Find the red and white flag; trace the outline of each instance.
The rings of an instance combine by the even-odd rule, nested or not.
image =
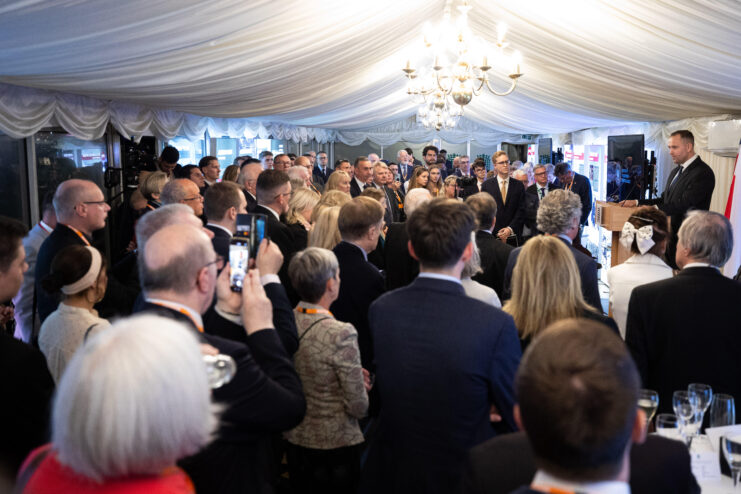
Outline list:
[[[741,154],[741,143],[734,167],[734,173],[725,211],[725,215],[729,220],[732,226],[733,230],[734,245],[732,254],[724,268],[724,274],[728,277],[733,277],[741,264],[741,162],[738,155]]]

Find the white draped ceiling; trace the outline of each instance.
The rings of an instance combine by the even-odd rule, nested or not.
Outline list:
[[[434,133],[418,128],[410,118],[417,110],[404,94],[405,82],[400,68],[421,36],[423,22],[439,20],[445,0],[377,0],[370,2],[339,0],[7,0],[0,4],[0,95],[0,131],[16,137],[27,136],[50,124],[56,124],[83,138],[101,136],[109,120],[124,135],[197,136],[208,130],[214,135],[256,135],[297,140],[340,141],[354,145],[367,138],[383,146],[399,140],[418,142],[429,140]],[[511,46],[522,51],[524,75],[516,92],[507,97],[480,96],[468,106],[461,130],[440,134],[447,141],[460,142],[473,138],[487,145],[514,133],[565,133],[581,129],[741,112],[741,9],[737,0],[474,0],[469,24],[476,34],[493,41],[498,21],[506,21]]]

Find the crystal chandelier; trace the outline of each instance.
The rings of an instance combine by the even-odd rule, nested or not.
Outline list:
[[[415,103],[421,105],[417,115],[419,122],[426,127],[437,130],[454,128],[463,111],[463,107],[471,102],[474,96],[480,95],[485,88],[494,95],[505,96],[513,92],[522,73],[520,69],[521,61],[519,52],[510,53],[504,39],[506,28],[502,23],[498,27],[497,43],[490,49],[483,40],[471,34],[468,24],[468,12],[472,9],[468,1],[464,0],[456,7],[460,14],[453,24],[451,17],[451,0],[447,0],[442,21],[436,28],[425,25],[423,40],[424,49],[419,61],[414,64],[408,59],[403,70],[408,80],[406,92]],[[508,89],[499,92],[492,86],[489,76],[491,69],[497,69],[510,80]]]

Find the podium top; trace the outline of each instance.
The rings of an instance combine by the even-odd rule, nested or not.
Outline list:
[[[595,201],[596,206],[595,213],[595,222],[604,228],[611,231],[621,231],[625,223],[637,208],[620,207],[618,203],[613,203],[602,201]]]

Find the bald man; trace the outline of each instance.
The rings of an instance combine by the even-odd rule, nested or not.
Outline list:
[[[146,302],[141,312],[151,312],[183,322],[204,342],[233,358],[238,370],[231,381],[213,390],[214,401],[224,406],[216,439],[206,448],[195,455],[181,460],[178,464],[188,473],[198,493],[255,492],[272,484],[271,451],[267,448],[272,434],[295,427],[304,418],[305,404],[300,381],[274,327],[271,303],[261,285],[259,270],[250,270],[245,279],[242,293],[232,292],[229,287],[229,270],[225,269],[217,276],[223,260],[215,254],[209,238],[202,230],[190,225],[168,225],[153,234],[142,249],[140,272]],[[265,241],[261,244],[257,265],[262,266],[279,263],[283,260],[276,246]],[[230,340],[212,334],[224,331],[239,331],[244,334],[244,343]],[[215,313],[207,317],[203,317],[215,294],[217,299]]]
[[[256,190],[257,178],[263,170],[261,163],[250,163],[243,167],[238,178],[238,184],[240,184],[243,189],[246,201],[247,201],[247,211],[250,213],[254,212],[257,205]]]
[[[57,219],[56,227],[40,247],[38,254],[35,275],[37,306],[41,322],[57,308],[59,301],[55,296],[46,292],[41,286],[41,282],[50,272],[54,256],[65,247],[72,245],[92,245],[93,233],[105,227],[107,215],[110,209],[100,188],[92,181],[76,179],[71,179],[61,183],[55,192],[53,203]],[[125,287],[110,275],[104,299],[95,306],[101,317],[107,318],[112,316],[129,314],[138,293],[137,290]]]
[[[188,179],[176,179],[168,182],[164,187],[161,193],[160,197],[162,205],[181,203],[189,206],[194,212],[196,216],[203,217],[203,207],[204,199],[196,183]]]

